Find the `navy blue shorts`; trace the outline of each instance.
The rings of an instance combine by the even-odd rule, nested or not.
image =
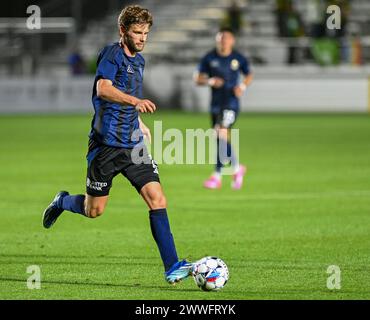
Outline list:
[[[160,182],[157,164],[150,156],[144,144],[138,148],[130,149],[113,147],[101,144],[90,138],[87,157],[88,165],[87,171],[86,188],[87,194],[97,197],[108,195],[111,187],[113,178],[117,175],[121,174],[126,177],[139,193],[144,186],[150,182]]]
[[[220,111],[221,112],[211,114],[212,127],[216,127],[214,126],[217,125],[223,128],[230,128],[235,124],[238,114],[238,113],[231,109],[224,109]]]

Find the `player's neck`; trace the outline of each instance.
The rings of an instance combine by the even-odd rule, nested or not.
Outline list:
[[[130,57],[134,57],[136,56],[136,52],[135,51],[133,52],[132,53],[126,45],[124,45],[124,51],[126,55]]]
[[[219,48],[215,49],[217,50],[217,54],[220,56],[225,57],[229,56],[232,52],[233,50],[231,49],[223,50]]]
[[[135,57],[137,52],[134,52],[136,51],[131,52],[128,46],[121,40],[119,43],[121,47],[124,51],[127,56],[131,57]]]

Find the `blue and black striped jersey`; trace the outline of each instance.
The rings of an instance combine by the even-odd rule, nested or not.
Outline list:
[[[144,59],[138,52],[133,58],[126,55],[122,47],[117,42],[107,46],[100,52],[97,62],[97,67],[92,96],[92,101],[95,112],[91,126],[90,137],[96,141],[106,145],[115,147],[132,148],[142,141],[142,135],[139,128],[138,113],[133,106],[124,106],[109,102],[97,96],[96,84],[99,79],[108,79],[112,81],[113,86],[127,94],[134,96],[141,99],[142,95],[143,74],[145,63]]]

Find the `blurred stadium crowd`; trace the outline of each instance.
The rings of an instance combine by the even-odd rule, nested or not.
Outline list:
[[[370,63],[370,2],[366,0],[233,0],[191,0],[187,1],[173,0],[139,0],[134,2],[150,9],[155,17],[153,29],[145,53],[146,59],[153,63],[159,62],[189,64],[195,64],[201,56],[214,45],[214,35],[218,28],[226,25],[234,29],[238,36],[238,47],[250,57],[253,65],[282,66],[289,64],[300,65],[362,65]],[[36,1],[20,0],[15,2],[5,0],[1,11],[0,26],[0,39],[1,47],[6,49],[0,51],[0,75],[29,75],[54,73],[64,75],[71,74],[76,75],[94,73],[96,57],[98,50],[107,43],[118,40],[116,21],[119,10],[125,5],[134,1],[113,0],[94,2],[93,6],[89,0],[42,0]],[[41,7],[41,30],[28,30],[24,27],[27,7],[33,3]],[[333,4],[341,7],[341,30],[330,30],[326,28],[327,13],[325,8]]]

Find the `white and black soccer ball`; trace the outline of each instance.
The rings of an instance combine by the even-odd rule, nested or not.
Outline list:
[[[193,263],[193,267],[192,274],[196,284],[200,288],[205,291],[213,291],[222,289],[226,284],[229,278],[229,273],[228,268],[225,262],[219,258],[210,256],[201,259]]]

